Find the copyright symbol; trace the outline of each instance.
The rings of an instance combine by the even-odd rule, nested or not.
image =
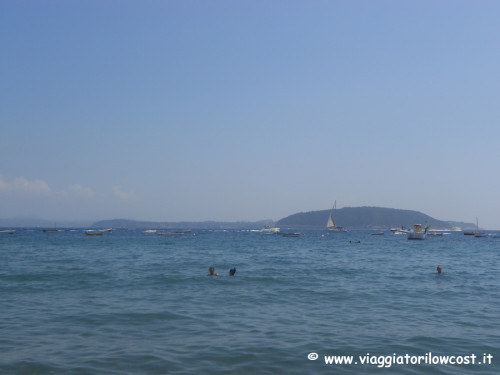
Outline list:
[[[318,358],[318,354],[313,352],[311,353],[309,353],[307,357],[308,357],[309,360],[317,360]]]

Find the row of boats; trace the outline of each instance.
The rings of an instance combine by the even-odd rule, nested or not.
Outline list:
[[[391,228],[391,233],[398,235],[402,234],[407,235],[408,240],[422,240],[426,239],[428,235],[443,236],[443,231],[429,230],[429,226],[423,227],[422,224],[415,224],[411,230],[404,227],[398,228]],[[341,226],[337,226],[334,219],[336,208],[336,201],[335,201],[327,221],[326,228],[328,232],[347,232],[347,229]],[[260,232],[266,234],[279,234],[286,237],[298,237],[300,233],[282,233],[279,227],[276,227],[267,226],[260,230],[253,230],[256,232]],[[179,230],[172,232],[160,232],[155,229],[150,229],[142,231],[145,234],[170,235],[181,235],[192,232],[190,230]],[[89,236],[95,236],[102,235],[106,232],[112,231],[112,227],[107,229],[86,230],[84,233]],[[476,231],[472,231],[464,232],[464,235],[469,235],[477,237],[486,237],[487,235],[479,230],[478,222],[476,217]],[[0,234],[11,234],[15,233],[15,230],[10,229],[8,230],[0,230]],[[59,229],[45,229],[42,231],[46,232],[59,231]],[[372,235],[380,235],[385,234],[382,232],[375,233]],[[454,228],[451,230],[460,230],[460,228]]]
[[[395,234],[402,234],[406,235],[408,240],[422,240],[426,239],[428,235],[439,236],[443,236],[443,231],[429,230],[430,226],[423,227],[422,224],[414,224],[413,229],[406,229],[405,227],[397,228],[391,228],[391,232]],[[327,221],[326,228],[328,232],[347,232],[347,229],[341,226],[337,226],[334,219],[336,208],[336,199],[335,201]],[[479,231],[479,228],[476,217],[476,223],[477,231],[468,232],[464,232],[464,235],[473,235],[476,237],[486,237],[485,233]],[[280,228],[268,226],[259,231],[268,234],[280,233]],[[375,232],[371,235],[383,235],[383,232]],[[453,231],[459,231],[461,228],[452,228]]]
[[[442,236],[445,234],[451,234],[447,231],[441,230],[429,230],[429,226],[423,227],[422,224],[415,224],[411,230],[404,227],[398,228],[391,228],[391,232],[396,235],[406,235],[409,240],[423,240],[427,238],[427,236]],[[276,234],[285,237],[299,237],[301,233],[293,232],[281,232],[281,228],[277,227],[267,226],[259,230],[252,230],[252,232],[259,232],[265,234]],[[193,232],[191,230],[177,230],[170,232],[161,232],[155,229],[149,229],[142,232],[145,234],[168,235],[182,235]],[[112,232],[112,227],[107,229],[93,229],[85,230],[84,234],[88,236],[100,236],[107,232]],[[476,231],[472,231],[464,232],[464,235],[478,237],[488,237],[487,233],[478,230]],[[0,230],[0,234],[13,234],[17,231],[13,229],[7,229],[5,230]],[[61,231],[61,229],[47,229],[42,232],[56,232]],[[375,232],[371,235],[384,235],[386,232]],[[339,230],[335,232],[348,232],[343,227],[343,230]],[[450,231],[462,231],[458,228],[454,228]]]
[[[428,225],[423,229],[421,224],[415,224],[412,230],[407,231],[407,235],[409,240],[423,240],[427,238],[427,235],[433,235],[442,236],[444,233],[441,231],[430,231]],[[477,237],[487,237],[488,235],[484,232],[478,231],[464,232],[464,235],[467,235]]]
[[[83,231],[85,235],[102,235],[106,232],[111,232],[113,228],[109,228],[105,229],[99,229],[94,230],[92,229]],[[11,229],[7,229],[5,230],[0,230],[0,234],[12,234],[16,233],[16,230]],[[41,231],[46,232],[58,232],[62,230],[60,229],[53,228],[51,229],[44,229]]]
[[[192,230],[177,230],[173,232],[159,232],[158,230],[154,229],[150,229],[142,231],[144,234],[148,234],[167,235],[181,235],[192,232]],[[91,230],[87,230],[85,231],[85,235],[101,235],[104,233],[112,230],[110,227],[109,229]]]
[[[428,226],[423,228],[422,224],[414,224],[413,229],[407,229],[403,227],[399,228],[392,228],[391,232],[395,234],[403,234],[407,235],[408,240],[422,240],[426,239],[428,235],[442,236],[444,232],[440,231],[430,231]],[[336,210],[336,200],[332,209],[329,216],[326,227],[329,232],[347,232],[347,230],[343,227],[336,225],[333,217]],[[475,231],[464,232],[464,235],[472,235],[476,237],[487,237],[486,233],[479,231],[478,220],[476,217],[476,226],[477,230]],[[384,232],[376,232],[378,233],[373,233],[373,235],[380,235]],[[453,232],[461,229],[459,228],[452,228]]]

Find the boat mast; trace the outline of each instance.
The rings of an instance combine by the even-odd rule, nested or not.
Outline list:
[[[330,217],[332,217],[332,215],[336,207],[336,199],[334,203],[334,204],[330,212]]]

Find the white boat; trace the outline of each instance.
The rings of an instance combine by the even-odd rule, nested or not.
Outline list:
[[[143,233],[148,234],[152,233],[156,233],[157,231],[158,230],[150,229],[148,230],[144,230]]]
[[[276,227],[265,226],[264,228],[259,231],[266,234],[273,234],[278,233],[280,232],[280,228]]]
[[[402,228],[391,228],[391,232],[394,234],[406,234],[410,231],[404,227],[400,227]]]
[[[0,234],[13,234],[17,231],[15,230],[10,229],[8,230],[0,230]]]
[[[425,230],[422,230],[422,224],[415,224],[413,228],[413,229],[408,232],[408,240],[425,240],[427,236],[427,233],[428,227],[425,228]]]
[[[337,227],[333,218],[333,214],[335,213],[336,209],[336,201],[335,201],[329,216],[326,227],[328,231],[335,232],[347,232],[347,231],[344,227],[338,226]]]
[[[393,233],[397,235],[402,234],[408,234],[409,232],[409,230],[404,229],[400,229],[393,232]]]

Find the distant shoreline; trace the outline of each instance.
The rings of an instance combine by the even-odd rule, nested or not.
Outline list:
[[[0,219],[0,228],[111,228],[144,229],[152,228],[157,229],[261,229],[267,226],[276,226],[284,228],[311,229],[324,229],[331,210],[322,210],[296,213],[276,221],[270,219],[254,221],[178,221],[174,222],[158,221],[149,221],[129,219],[114,219],[94,221],[86,220],[64,220],[58,221],[30,218],[22,218]],[[444,221],[435,219],[418,211],[377,207],[345,207],[335,211],[335,220],[337,224],[351,230],[357,229],[376,230],[383,230],[404,227],[410,228],[417,223],[428,225],[433,229],[451,230],[455,227],[465,230],[476,229],[476,224],[454,221]]]

